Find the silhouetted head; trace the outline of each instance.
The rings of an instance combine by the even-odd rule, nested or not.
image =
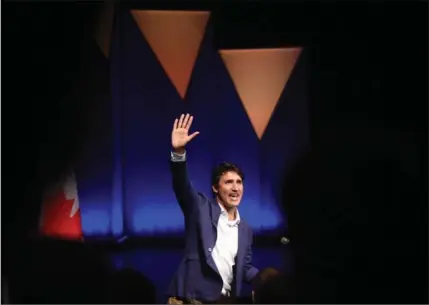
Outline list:
[[[277,270],[273,268],[266,268],[261,271],[257,275],[252,282],[253,288],[252,297],[254,303],[259,304],[278,304],[287,302],[291,301],[289,296],[290,292],[293,288],[287,283],[286,277]]]

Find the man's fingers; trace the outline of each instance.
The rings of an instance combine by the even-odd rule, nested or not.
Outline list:
[[[188,129],[188,124],[190,116],[189,114],[186,114],[183,122],[182,128]]]
[[[176,118],[173,125],[173,130],[177,129],[178,127],[178,121],[180,121]]]
[[[195,132],[189,136],[189,141],[190,141],[199,134],[198,130],[197,132]]]
[[[180,118],[178,119],[176,118],[174,122],[173,129],[183,128],[189,130],[192,124],[193,120],[193,115],[192,117],[189,113],[187,114],[181,114]]]
[[[192,124],[193,120],[193,116],[190,116],[186,126],[186,129],[189,130]]]
[[[178,128],[182,128],[183,124],[184,116],[185,118],[184,114],[182,114],[179,119],[179,121],[177,127]]]

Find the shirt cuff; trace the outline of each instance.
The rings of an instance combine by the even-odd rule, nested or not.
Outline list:
[[[171,152],[171,161],[174,162],[182,162],[186,161],[186,150],[183,154],[179,154],[174,152]]]

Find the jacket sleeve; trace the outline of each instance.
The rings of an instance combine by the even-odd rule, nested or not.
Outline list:
[[[254,278],[255,278],[259,271],[258,269],[253,266],[252,261],[252,251],[253,237],[253,233],[251,229],[249,227],[250,241],[251,241],[248,247],[247,252],[244,259],[244,282],[250,284]]]
[[[171,156],[170,167],[172,175],[172,180],[173,188],[176,198],[185,217],[191,214],[199,199],[199,194],[195,190],[192,185],[189,179],[188,174],[186,160],[186,155],[179,155],[172,153]]]

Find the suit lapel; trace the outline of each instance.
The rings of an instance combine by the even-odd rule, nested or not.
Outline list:
[[[217,228],[219,219],[221,212],[221,210],[218,203],[214,200],[211,200],[211,218],[212,224],[214,227],[216,234],[215,232],[215,237],[217,237]]]
[[[206,258],[207,258],[207,262],[211,268],[219,274],[219,272],[215,263],[212,256],[212,251],[214,247],[216,243],[217,237],[217,228],[219,219],[221,212],[221,210],[218,204],[215,200],[210,200],[210,208],[211,228],[211,232],[212,234],[211,238],[206,239],[202,242],[209,242],[209,243],[214,246],[208,250]],[[210,241],[212,238],[213,242],[211,243]]]
[[[236,290],[238,293],[241,289],[241,284],[243,277],[244,258],[246,254],[247,251],[246,246],[248,243],[247,233],[246,228],[241,222],[238,226],[238,248],[236,262],[236,277],[235,282],[236,286]]]
[[[238,226],[238,242],[237,261],[237,267],[238,269],[238,265],[242,263],[246,254],[246,245],[248,241],[247,242],[247,237],[246,233],[245,226],[244,226],[240,224]]]

